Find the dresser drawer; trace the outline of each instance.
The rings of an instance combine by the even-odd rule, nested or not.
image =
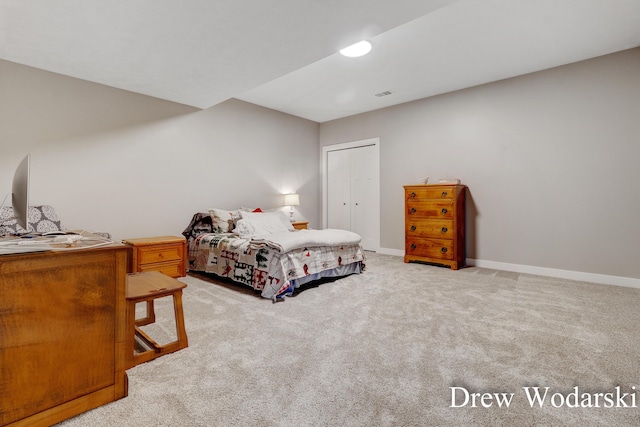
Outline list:
[[[146,264],[170,261],[182,260],[182,247],[178,245],[173,245],[169,246],[158,246],[138,248],[138,258],[139,264]]]
[[[454,218],[455,210],[455,205],[453,200],[448,200],[443,200],[416,201],[412,200],[406,202],[406,209],[407,221],[411,221],[412,218],[419,217],[429,218],[452,219]]]
[[[408,220],[406,223],[406,228],[405,233],[408,238],[430,238],[449,239],[453,239],[454,235],[453,220],[431,220],[417,219],[415,220]]]
[[[406,239],[406,246],[405,250],[407,255],[412,256],[416,256],[436,259],[451,260],[454,258],[453,243],[451,240],[437,239],[421,239],[417,238],[413,239]]]
[[[455,196],[455,187],[426,187],[422,188],[411,188],[406,191],[406,197],[407,201],[414,199],[420,200],[429,199],[449,199],[453,200]]]

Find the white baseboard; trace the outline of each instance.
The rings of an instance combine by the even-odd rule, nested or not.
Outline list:
[[[640,288],[640,279],[627,277],[606,275],[576,271],[549,268],[525,265],[497,262],[467,258],[465,262],[467,266],[477,266],[477,267],[543,276],[553,277],[586,282],[635,288]],[[404,251],[395,249],[385,248],[380,248],[378,253],[386,255],[400,256],[404,257]]]
[[[466,258],[466,265],[521,273],[560,278],[579,281],[636,288],[640,288],[640,279],[627,277],[606,275],[576,271],[549,268],[515,264],[506,263]]]
[[[388,255],[399,256],[404,257],[405,253],[404,250],[393,249],[387,248],[381,248],[376,252],[381,254]]]

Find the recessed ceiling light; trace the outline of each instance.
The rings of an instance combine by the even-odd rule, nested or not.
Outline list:
[[[372,47],[370,42],[366,41],[361,41],[357,43],[340,50],[340,52],[343,56],[350,57],[359,57],[365,55],[370,52]]]

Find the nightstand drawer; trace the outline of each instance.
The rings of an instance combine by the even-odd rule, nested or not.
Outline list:
[[[139,249],[139,263],[143,265],[146,264],[170,261],[182,260],[182,246],[171,245],[173,246],[161,246],[142,248]]]
[[[177,263],[173,262],[171,263],[160,263],[144,265],[144,264],[140,265],[138,269],[139,272],[152,271],[159,271],[171,277],[183,277],[184,266],[182,262]]]

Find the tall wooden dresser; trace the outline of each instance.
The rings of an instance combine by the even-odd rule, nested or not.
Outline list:
[[[465,201],[466,185],[438,185],[410,185],[404,186],[405,192],[405,251],[404,262],[415,261],[447,266],[454,270],[464,266],[465,258]]]

